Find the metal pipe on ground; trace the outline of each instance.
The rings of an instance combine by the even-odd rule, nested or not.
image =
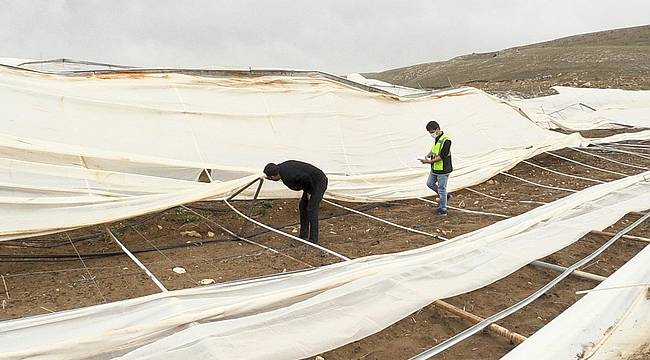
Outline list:
[[[571,275],[585,279],[594,281],[601,282],[607,279],[607,278],[603,276],[582,271],[578,270],[574,270]],[[563,272],[567,270],[567,268],[562,266],[541,261],[537,260],[531,262],[530,265],[548,269],[559,272]]]
[[[512,314],[528,305],[552,288],[569,275],[573,271],[591,261],[602,253],[622,236],[626,234],[648,219],[650,214],[646,215],[619,232],[608,241],[592,253],[575,263],[566,270],[551,281],[524,299],[509,307],[500,311],[478,323],[447,339],[433,347],[426,350],[417,355],[410,358],[409,360],[426,360],[464,340],[493,323],[502,319]]]
[[[323,201],[338,207],[385,223],[405,230],[425,234],[431,236],[435,235],[431,234],[392,223],[383,219],[366,214],[363,212],[348,208],[344,206],[324,199]],[[594,274],[578,270],[576,270],[570,275],[594,281],[603,281],[607,278]],[[561,272],[565,271],[568,268],[557,265],[537,260],[530,264],[533,265]],[[450,239],[439,236],[435,236],[440,240],[446,241]],[[418,199],[429,202],[432,201],[420,198],[419,198]],[[486,213],[486,215],[491,215],[490,213]]]
[[[432,304],[435,306],[460,317],[474,324],[479,323],[485,319],[480,317],[441,300],[437,300]],[[505,338],[512,344],[519,345],[528,338],[499,325],[495,324],[492,324],[486,328],[487,330],[494,334]]]
[[[646,242],[650,242],[650,238],[643,237],[631,235],[624,235],[620,238],[625,239],[634,240]],[[592,230],[591,233],[598,235],[610,236],[610,237],[615,235],[614,233],[601,231],[596,230]]]

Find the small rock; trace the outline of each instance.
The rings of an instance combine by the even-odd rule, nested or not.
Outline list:
[[[164,228],[160,225],[157,225],[157,227],[160,231],[161,230]]]
[[[487,181],[487,184],[490,185],[494,185],[495,183],[495,181],[491,179]]]
[[[215,282],[215,280],[211,278],[207,278],[199,281],[199,282],[201,285],[205,285],[214,284]]]
[[[293,228],[291,232],[294,233],[298,233],[298,229],[297,228]]]
[[[184,236],[200,238],[203,236],[198,232],[194,230],[190,230],[192,231],[184,231],[180,232],[180,235]]]
[[[477,199],[474,203],[474,205],[480,204],[479,203],[479,202]]]
[[[207,236],[211,238],[215,236],[215,235],[212,231],[208,231]]]
[[[316,360],[325,360],[325,358],[321,356],[317,356],[313,359]]]
[[[186,273],[186,270],[182,267],[175,267],[171,270],[174,272],[178,274],[182,274]]]

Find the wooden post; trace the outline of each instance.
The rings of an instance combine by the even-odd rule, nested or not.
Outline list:
[[[650,242],[650,238],[643,237],[630,235],[624,235],[620,238],[626,239],[642,241],[646,242]],[[607,236],[611,237],[615,235],[617,235],[613,233],[595,230],[589,231],[594,234]]]
[[[480,322],[484,320],[484,319],[476,315],[470,313],[466,311],[441,300],[438,300],[433,303],[435,306],[447,311],[471,322],[475,324]],[[487,330],[497,335],[505,338],[511,343],[517,345],[521,343],[527,339],[526,337],[517,333],[511,331],[499,325],[495,324],[492,324],[487,327]]]

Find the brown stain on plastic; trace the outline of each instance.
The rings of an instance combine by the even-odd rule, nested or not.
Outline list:
[[[141,72],[116,72],[114,73],[107,73],[89,74],[85,77],[92,77],[100,79],[144,79],[148,75]]]

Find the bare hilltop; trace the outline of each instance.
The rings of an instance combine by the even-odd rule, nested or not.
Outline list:
[[[512,92],[528,97],[554,93],[549,88],[556,85],[603,88],[650,89],[650,25],[603,31],[572,36],[544,42],[484,53],[475,53],[456,57],[446,61],[419,64],[375,73],[363,74],[368,77],[414,88],[441,88],[464,85],[477,87],[493,93]]]

